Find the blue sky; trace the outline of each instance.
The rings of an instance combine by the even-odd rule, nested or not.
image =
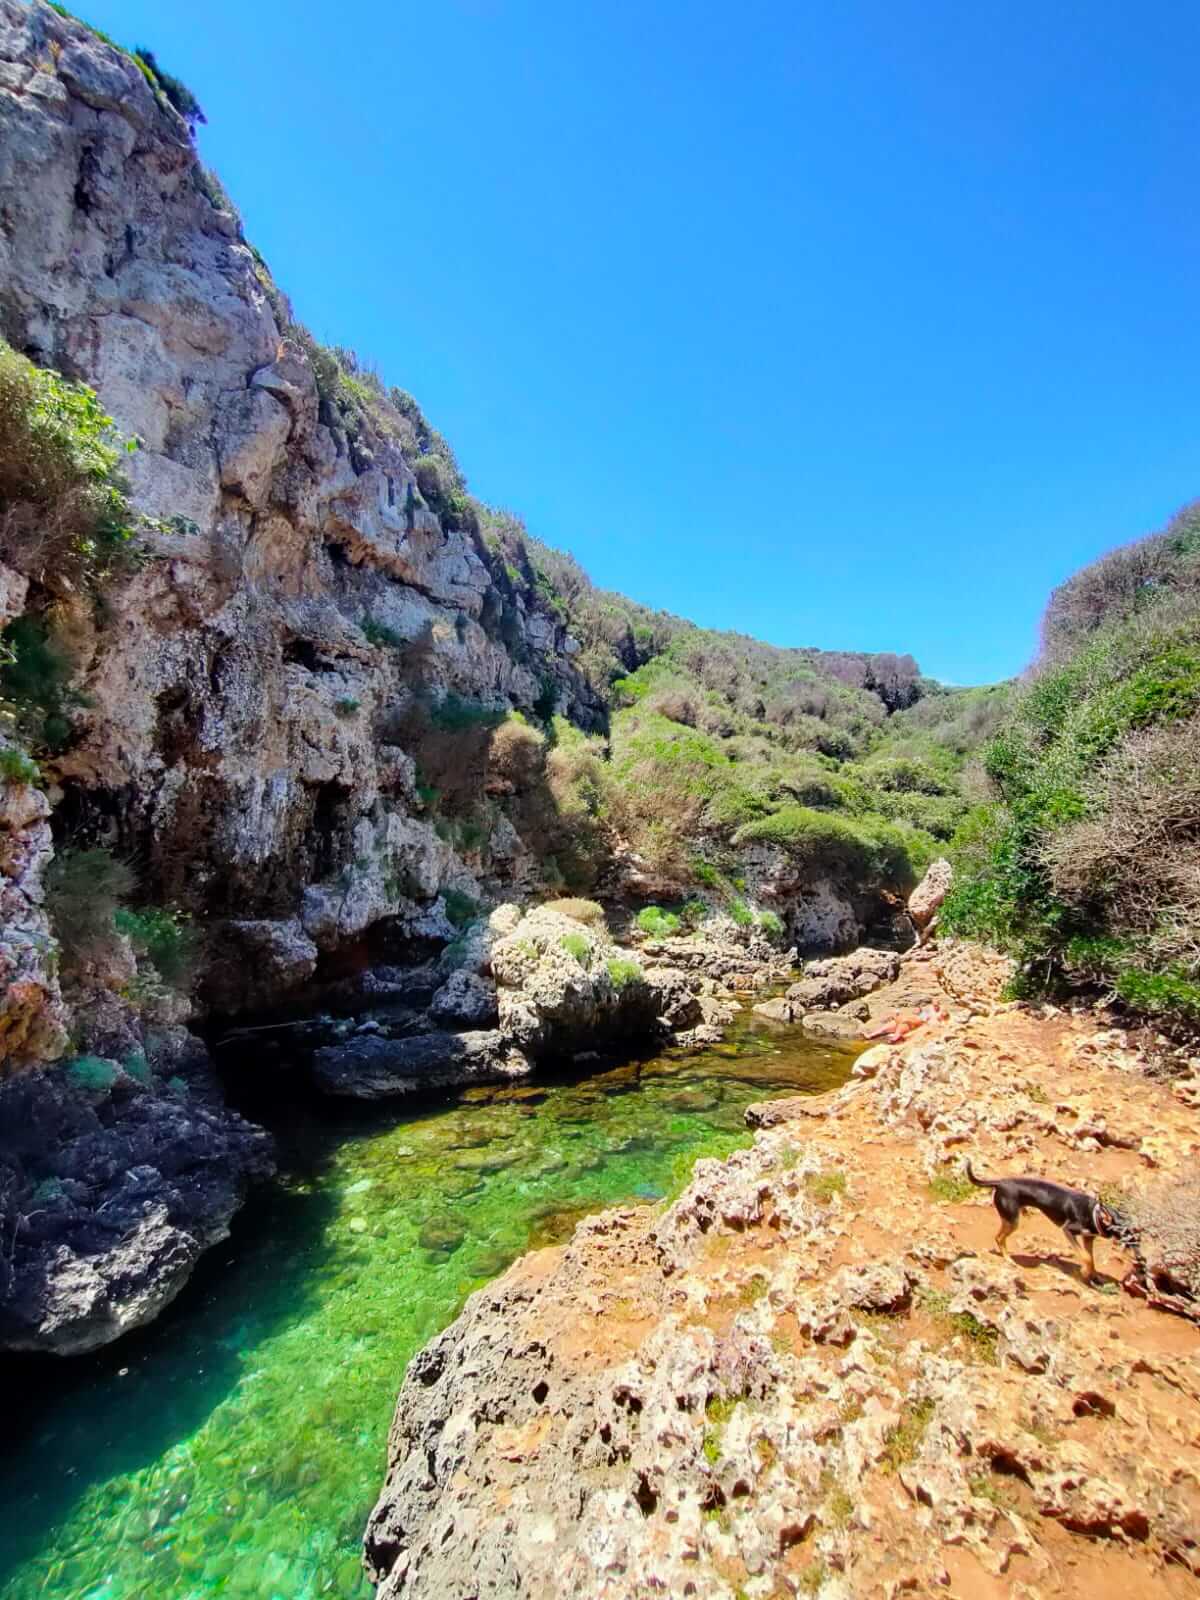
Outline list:
[[[926,671],[958,683],[1001,678],[1029,660],[1047,591],[1089,557],[1153,528],[1200,489],[1196,458],[1200,321],[1196,314],[1199,7],[1142,0],[791,0],[441,0],[433,6],[361,0],[353,8],[293,0],[163,6],[160,0],[79,0],[81,13],[128,45],[146,44],[197,93],[210,118],[199,139],[297,312],[323,340],[349,345],[416,397],[451,442],[476,494],[521,513],[535,534],[576,554],[597,582],[691,618],[786,644],[913,651]]]

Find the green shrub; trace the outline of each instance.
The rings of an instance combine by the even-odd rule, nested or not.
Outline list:
[[[34,746],[50,754],[59,753],[69,741],[72,729],[70,712],[83,703],[83,697],[70,688],[71,664],[55,642],[45,619],[28,614],[16,618],[4,631],[2,638],[7,657],[0,666],[0,698],[9,704],[22,731]]]
[[[582,966],[586,967],[590,965],[591,949],[589,941],[583,934],[566,934],[560,938],[560,946]]]
[[[785,931],[784,923],[776,913],[768,910],[760,913],[758,920],[761,931],[771,940],[778,941],[783,938]]]
[[[693,930],[699,927],[708,915],[708,907],[705,902],[697,898],[692,898],[685,902],[678,913],[680,921],[685,929]]]
[[[104,848],[67,848],[60,850],[45,869],[44,880],[47,911],[61,951],[64,971],[69,975],[113,942],[115,914],[134,889],[134,874],[129,865]]]
[[[132,510],[120,463],[138,444],[120,434],[92,388],[71,382],[50,369],[39,369],[0,339],[0,510],[8,514],[0,520],[0,558],[20,559],[22,570],[43,569],[86,575],[103,574],[128,556],[139,529],[149,524]]]
[[[1070,607],[1093,591],[1082,581],[1056,637],[1060,660],[1039,674],[1013,703],[1010,719],[986,748],[983,761],[995,799],[965,816],[951,843],[957,877],[939,918],[943,930],[991,941],[1018,959],[1018,990],[1026,994],[1075,984],[1104,985],[1131,1008],[1192,1023],[1200,1019],[1200,616],[1180,611],[1180,597],[1133,606],[1118,584],[1118,623],[1083,626]],[[1073,654],[1065,653],[1063,628],[1077,643]]]
[[[360,709],[361,702],[357,698],[346,696],[338,699],[334,705],[335,714],[340,718],[347,719],[354,717]]]
[[[467,927],[479,914],[479,903],[466,893],[453,889],[445,890],[442,897],[447,918],[454,927],[461,929]]]
[[[197,933],[181,912],[162,906],[152,906],[139,909],[118,908],[113,919],[116,929],[128,938],[136,954],[149,960],[160,978],[170,986],[185,991],[190,986],[199,952]]]
[[[0,750],[0,778],[10,783],[30,785],[41,782],[42,775],[38,764],[15,747],[7,746]]]
[[[750,926],[753,922],[753,914],[745,901],[739,898],[734,898],[727,907],[730,918],[740,927]]]
[[[476,727],[496,725],[504,721],[505,713],[492,706],[466,700],[456,694],[449,694],[430,708],[430,720],[435,727],[444,731],[460,731]]]
[[[369,643],[375,646],[401,649],[408,641],[397,630],[375,618],[369,616],[360,623],[360,630]]]
[[[614,989],[620,994],[630,983],[639,982],[643,976],[641,967],[637,962],[614,957],[607,962],[607,970]]]
[[[147,1087],[152,1081],[152,1076],[150,1068],[144,1053],[137,1051],[126,1057],[122,1063],[122,1069],[128,1076]]]
[[[566,897],[545,902],[544,909],[558,913],[598,931],[606,931],[607,925],[604,911],[596,901],[575,897]]]
[[[853,820],[797,805],[784,807],[769,816],[742,827],[735,838],[736,845],[757,842],[775,844],[804,865],[862,884],[907,888],[915,882],[921,856],[935,849],[934,841],[879,818],[860,817]]]
[[[152,51],[144,47],[137,47],[133,53],[134,59],[145,69],[152,84],[161,90],[163,97],[186,122],[190,132],[194,133],[196,125],[206,123],[207,119],[197,99],[184,83],[161,67]]]
[[[665,911],[660,906],[653,905],[642,908],[636,919],[639,929],[653,938],[665,938],[678,932],[681,925],[680,916]]]
[[[111,1062],[95,1056],[82,1056],[70,1061],[65,1068],[66,1075],[74,1086],[88,1093],[105,1094],[111,1090],[118,1078],[118,1068]]]

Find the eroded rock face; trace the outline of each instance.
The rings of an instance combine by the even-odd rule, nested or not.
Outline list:
[[[153,1065],[143,1057],[125,1070],[117,1063],[90,1057],[76,1073],[46,1068],[21,1074],[0,1085],[0,1224],[7,1247],[0,1254],[0,1348],[74,1354],[95,1348],[149,1321],[179,1292],[203,1251],[223,1237],[250,1181],[269,1176],[273,1169],[270,1138],[224,1107],[195,1041],[179,1031],[160,1042]]]
[[[950,862],[942,858],[931,863],[921,881],[909,896],[907,910],[920,939],[923,943],[936,921],[937,915],[951,885],[953,874]]]
[[[65,785],[116,823],[122,848],[146,861],[145,895],[184,906],[205,923],[229,920],[231,942],[260,941],[263,961],[253,979],[238,980],[216,944],[213,1003],[254,1006],[292,991],[307,960],[302,940],[333,951],[385,917],[419,922],[447,889],[477,898],[488,846],[470,869],[422,815],[412,756],[396,729],[415,692],[529,707],[550,683],[560,706],[588,725],[597,713],[562,624],[528,594],[500,594],[476,536],[438,518],[396,444],[369,424],[351,440],[322,403],[305,351],[277,325],[271,297],[234,216],[213,206],[184,123],[160,104],[132,59],[49,7],[0,0],[0,333],[35,359],[92,383],[122,430],[143,442],[127,466],[139,510],[188,522],[153,539],[154,557],[131,578],[108,586],[103,621],[76,602],[69,631],[88,703],[60,772]],[[0,577],[0,617],[17,614],[43,575],[6,567]],[[497,842],[498,860],[523,848],[508,825]]]
[[[45,909],[42,874],[52,855],[50,807],[45,794],[24,776],[0,777],[0,1074],[28,1064],[56,1059],[66,1047],[66,1017],[53,958],[54,942]],[[0,739],[0,759],[20,760],[19,753],[5,740]]]

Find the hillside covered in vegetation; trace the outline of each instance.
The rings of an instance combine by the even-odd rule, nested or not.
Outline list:
[[[1194,504],[1181,511],[1162,531],[1113,552],[1078,573],[1052,595],[1045,614],[1040,658],[1013,701],[1010,715],[982,752],[988,797],[963,822],[953,841],[959,879],[943,911],[943,927],[992,942],[1019,959],[1021,985],[1030,992],[1099,987],[1137,1010],[1193,1026],[1200,1020],[1200,507]]]

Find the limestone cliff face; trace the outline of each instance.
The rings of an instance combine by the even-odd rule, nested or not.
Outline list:
[[[92,384],[122,429],[143,442],[128,464],[137,507],[179,528],[155,537],[152,559],[108,594],[102,617],[43,572],[15,574],[49,590],[67,624],[88,705],[59,774],[67,817],[142,860],[149,890],[212,919],[227,919],[233,971],[218,999],[236,1007],[306,979],[319,957],[387,914],[436,932],[441,890],[477,891],[475,876],[421,814],[412,761],[394,731],[412,695],[453,693],[502,708],[530,705],[549,685],[561,706],[586,723],[599,713],[570,657],[578,647],[531,593],[499,591],[479,537],[432,510],[396,440],[368,423],[350,440],[323,405],[306,351],[279,328],[268,283],[233,214],[214,207],[184,123],[155,93],[133,60],[43,4],[0,0],[0,332],[35,360]]]

